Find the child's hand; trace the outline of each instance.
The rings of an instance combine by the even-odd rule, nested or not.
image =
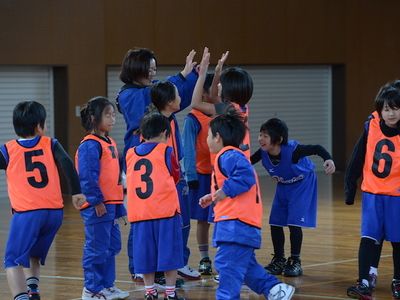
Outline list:
[[[219,59],[217,64],[215,68],[215,73],[220,73],[222,70],[223,66],[225,62],[228,57],[229,53],[229,51],[226,51],[226,52],[222,54],[221,58]]]
[[[106,214],[107,212],[107,210],[104,204],[105,203],[101,203],[97,205],[96,204],[95,209],[97,217],[100,217]]]
[[[191,50],[186,58],[186,63],[184,68],[181,72],[181,73],[185,78],[191,72],[196,64],[196,62],[193,62],[193,59],[196,53],[194,50]]]
[[[206,208],[207,207],[212,203],[212,195],[210,194],[206,194],[208,195],[205,195],[199,199],[199,204],[202,208]]]
[[[325,172],[328,175],[333,174],[335,171],[335,165],[333,161],[334,160],[328,159],[330,160],[326,160],[323,165]]]
[[[203,53],[202,59],[200,63],[198,71],[200,77],[201,76],[205,76],[205,75],[207,72],[209,64],[210,56],[209,49],[206,47],[205,46]]]
[[[76,195],[72,195],[72,203],[74,207],[78,210],[80,209],[82,205],[86,202],[86,197],[82,194],[74,194]]]
[[[222,200],[227,197],[223,190],[222,189],[218,189],[213,195],[213,202],[217,203],[218,202]]]

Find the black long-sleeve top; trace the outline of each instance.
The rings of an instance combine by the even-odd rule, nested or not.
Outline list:
[[[302,145],[298,144],[292,155],[292,163],[295,164],[302,158],[307,156],[316,155],[320,156],[324,161],[331,159],[332,159],[331,155],[329,153],[325,148],[320,145]],[[263,151],[260,147],[256,152],[252,154],[250,159],[252,164],[254,164],[261,160],[261,151]],[[280,154],[276,156],[275,156],[268,154],[272,163],[276,165],[280,162]]]

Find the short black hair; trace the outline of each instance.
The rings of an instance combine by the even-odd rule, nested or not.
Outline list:
[[[168,81],[159,81],[151,87],[151,89],[150,93],[152,102],[156,108],[160,111],[164,110],[168,103],[172,102],[176,97],[175,85],[172,83]]]
[[[102,119],[102,115],[105,108],[109,106],[115,108],[114,104],[106,98],[102,96],[97,96],[90,99],[87,104],[83,105],[80,112],[81,120],[81,124],[85,130],[89,132],[89,131],[96,130],[100,124]]]
[[[288,142],[288,128],[286,124],[283,120],[276,118],[271,118],[261,125],[260,130],[260,132],[264,132],[268,134],[269,135],[271,139],[271,143],[275,145],[280,144],[284,144],[285,146]]]
[[[239,148],[245,138],[247,127],[239,113],[234,109],[230,109],[224,114],[222,114],[214,118],[210,123],[209,127],[214,137],[219,134],[222,140],[224,146],[231,146]]]
[[[154,54],[151,50],[144,48],[139,48],[137,49],[130,49],[126,54],[122,62],[120,76],[120,80],[126,84],[131,84],[135,81],[139,81],[139,80],[144,78],[148,78],[149,74],[150,62],[153,58],[156,62],[156,58]]]
[[[13,111],[13,124],[15,132],[18,136],[23,137],[28,137],[36,135],[36,129],[38,125],[43,129],[44,129],[46,117],[46,111],[43,105],[35,101],[23,101],[16,105]]]
[[[169,137],[171,133],[171,129],[169,119],[163,115],[159,113],[155,112],[151,112],[153,113],[149,113],[144,116],[141,122],[140,129],[142,137],[146,140],[147,140],[158,137],[162,132],[166,131],[166,136]]]
[[[380,117],[385,104],[387,104],[390,108],[395,109],[400,109],[400,90],[395,87],[391,85],[384,85],[379,91],[376,97],[375,102],[375,108],[378,113]]]
[[[238,67],[231,67],[226,69],[222,72],[220,80],[222,87],[221,96],[222,100],[227,101],[234,102],[242,106],[243,106],[249,102],[252,96],[253,92],[253,81],[249,73],[243,69]]]

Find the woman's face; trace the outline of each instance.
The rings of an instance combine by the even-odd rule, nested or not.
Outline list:
[[[150,62],[148,77],[148,79],[151,83],[153,81],[156,75],[157,69],[156,63],[155,59],[151,59]]]

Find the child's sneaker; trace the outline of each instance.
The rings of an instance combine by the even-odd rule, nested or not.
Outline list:
[[[159,287],[163,288],[164,285],[165,287],[166,281],[166,280],[163,272],[156,272],[155,275],[154,283]],[[176,288],[182,288],[182,287],[184,284],[184,280],[181,278],[177,278],[176,281]]]
[[[289,257],[283,271],[283,275],[289,277],[295,277],[300,276],[304,273],[303,272],[301,265],[301,261],[300,258],[296,257]]]
[[[219,285],[219,275],[217,275],[213,277],[214,282],[218,283]]]
[[[212,263],[209,257],[205,257],[201,259],[199,263],[199,268],[198,270],[201,275],[211,275],[212,273]]]
[[[111,300],[110,298],[106,298],[108,297],[102,292],[104,291],[97,292],[99,293],[94,293],[88,290],[84,287],[82,293],[82,300],[99,300],[97,299],[106,300]]]
[[[392,294],[395,299],[400,299],[400,280],[393,280],[391,286]]]
[[[377,284],[377,275],[373,273],[370,273],[369,276],[368,280],[369,284],[369,286],[371,289],[375,289]]]
[[[164,298],[164,300],[184,300],[186,299],[182,297],[178,297],[177,293],[175,292],[174,296],[169,296],[165,295]]]
[[[129,292],[120,290],[120,289],[115,286],[112,287],[103,289],[103,293],[107,298],[112,300],[123,299],[129,297]]]
[[[182,268],[178,269],[178,275],[179,275],[190,280],[197,280],[201,278],[201,276],[199,272],[193,269],[187,265]]]
[[[263,268],[267,271],[267,272],[273,275],[281,275],[285,267],[286,263],[286,258],[282,257],[278,257],[274,256],[269,264]]]
[[[365,300],[370,300],[372,299],[371,295],[371,291],[370,287],[363,283],[357,282],[357,284],[348,288],[347,291],[347,295],[351,298]]]
[[[41,298],[40,299],[40,294],[38,290],[37,291],[33,291],[29,290],[28,292],[28,296],[30,300],[40,300]]]
[[[287,300],[291,299],[295,291],[295,288],[292,286],[284,283],[280,283],[274,286],[273,286],[269,293],[268,298],[268,300]]]
[[[145,294],[144,299],[147,300],[153,300],[158,299],[158,292],[157,294],[153,295],[155,294]]]
[[[132,281],[135,283],[144,283],[143,276],[143,274],[136,273],[131,275],[132,277]]]

